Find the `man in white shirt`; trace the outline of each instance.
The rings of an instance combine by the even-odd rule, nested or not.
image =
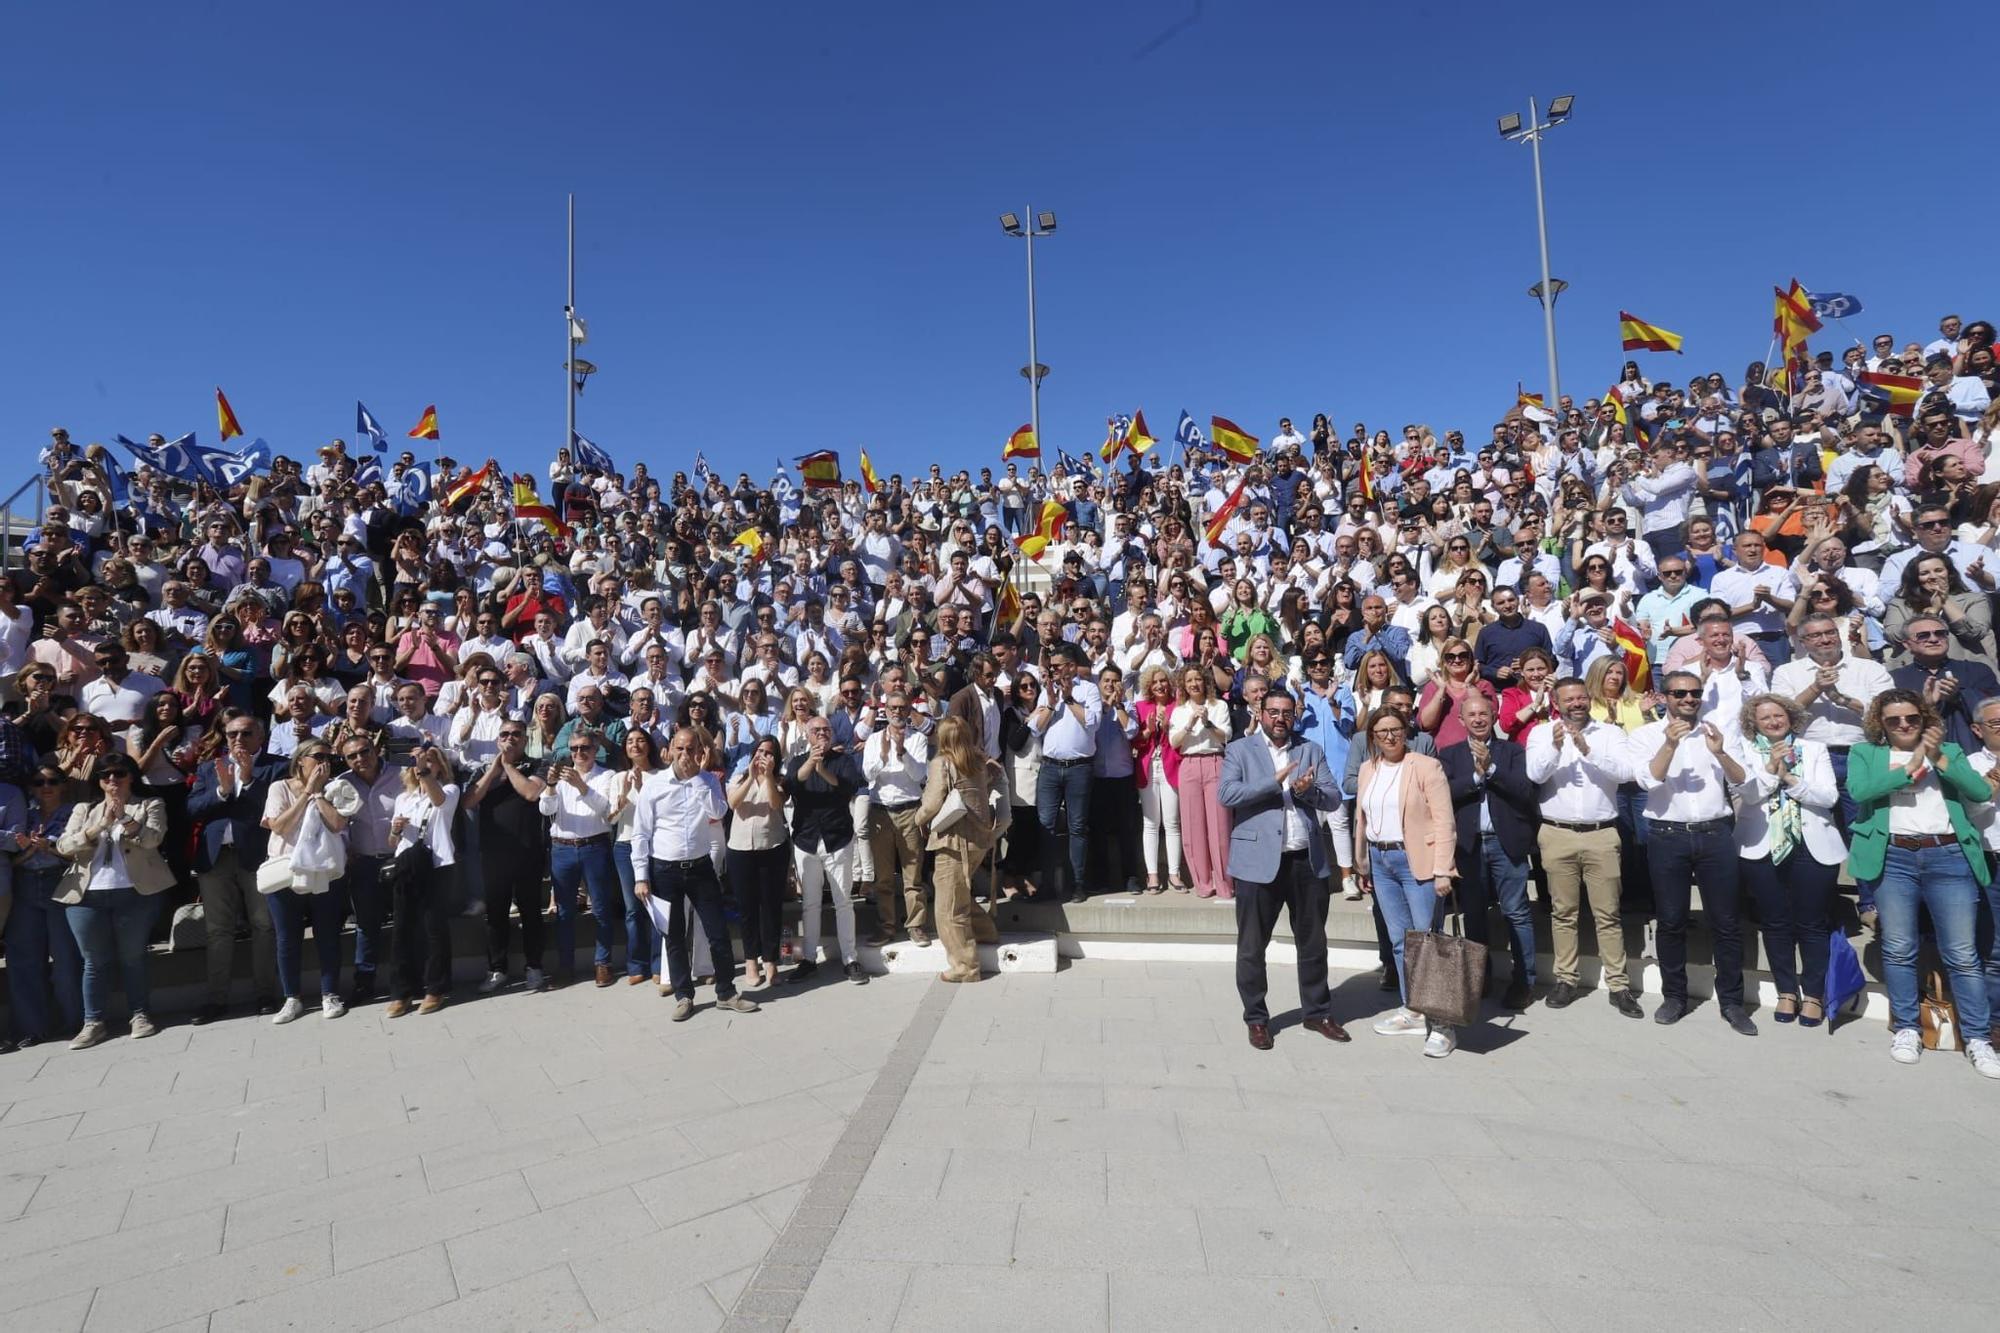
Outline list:
[[[886,724],[862,744],[862,770],[870,788],[869,840],[871,848],[872,882],[878,917],[877,933],[868,943],[879,946],[891,942],[896,934],[898,867],[910,941],[921,947],[929,942],[929,916],[922,879],[923,855],[926,830],[917,817],[928,775],[928,741],[912,728],[908,695],[898,692],[885,697],[882,713]]]
[[[1688,1013],[1686,939],[1693,884],[1700,882],[1703,914],[1714,940],[1715,992],[1723,1020],[1737,1033],[1754,1037],[1757,1029],[1744,1010],[1738,860],[1731,786],[1745,782],[1749,762],[1740,733],[1731,735],[1700,718],[1704,682],[1692,671],[1675,671],[1665,677],[1668,716],[1638,729],[1630,738],[1635,780],[1645,795],[1648,864],[1657,913],[1657,955],[1663,975],[1663,1001],[1654,1016],[1656,1023],[1670,1026]]]
[[[1746,699],[1769,688],[1768,667],[1748,658],[1734,635],[1733,625],[1718,612],[1705,616],[1695,632],[1701,652],[1682,668],[1695,674],[1703,687],[1698,719],[1713,724],[1726,735],[1741,736],[1741,708]]]
[[[1710,594],[1729,603],[1730,613],[1750,639],[1755,641],[1773,665],[1781,665],[1791,657],[1785,622],[1796,595],[1796,582],[1787,569],[1765,563],[1766,541],[1760,533],[1747,531],[1738,534],[1733,547],[1734,566],[1716,573],[1710,583]]]
[[[1038,902],[1057,899],[1065,863],[1069,872],[1068,901],[1082,901],[1085,894],[1085,867],[1088,848],[1091,772],[1102,705],[1097,687],[1086,678],[1087,663],[1083,652],[1073,644],[1060,643],[1044,646],[1043,695],[1030,719],[1030,728],[1042,738],[1042,760],[1037,783],[1037,815],[1043,830],[1043,882],[1032,898]]]
[[[463,639],[459,654],[461,661],[476,652],[486,652],[496,664],[504,662],[507,656],[517,650],[514,640],[500,633],[498,615],[490,610],[481,610],[474,618],[473,633]],[[464,635],[464,628],[457,631]]]
[[[1777,668],[1771,676],[1771,690],[1794,699],[1808,716],[1803,738],[1826,745],[1840,795],[1844,822],[1851,824],[1858,811],[1846,789],[1848,755],[1852,746],[1865,740],[1861,722],[1872,699],[1895,686],[1889,671],[1873,659],[1849,656],[1843,650],[1840,620],[1830,615],[1816,613],[1806,617],[1797,633],[1804,654]]]
[[[129,670],[128,654],[115,640],[106,640],[93,650],[98,675],[83,687],[79,700],[83,710],[103,720],[114,734],[122,734],[142,722],[151,699],[167,687],[161,678]]]
[[[1621,492],[1626,500],[1642,511],[1641,534],[1655,558],[1684,549],[1686,516],[1697,480],[1694,468],[1684,461],[1679,442],[1669,439],[1659,444],[1649,456],[1644,474],[1627,481]]]
[[[559,987],[574,979],[575,919],[579,885],[588,892],[594,923],[594,983],[599,989],[613,985],[611,942],[621,932],[624,917],[621,885],[614,863],[615,850],[611,816],[622,775],[597,765],[597,739],[580,731],[571,737],[566,755],[550,769],[537,809],[550,819],[550,878],[557,909],[555,981]]]
[[[1633,764],[1625,735],[1614,723],[1592,720],[1589,692],[1584,682],[1571,676],[1556,683],[1553,696],[1556,716],[1530,730],[1526,747],[1527,777],[1539,786],[1543,819],[1538,843],[1552,903],[1555,985],[1544,1003],[1558,1010],[1574,1002],[1579,993],[1579,910],[1583,893],[1588,893],[1610,1004],[1626,1017],[1643,1018],[1643,1011],[1630,993],[1620,903],[1622,882],[1616,798],[1619,786],[1633,777]]]
[[[534,631],[520,641],[520,649],[533,658],[542,676],[559,685],[565,684],[575,669],[563,654],[563,640],[557,629],[557,618],[549,611],[540,611],[534,616]]]
[[[1278,430],[1270,442],[1270,449],[1273,454],[1302,451],[1306,442],[1305,437],[1297,433],[1290,418],[1281,418],[1278,424]]]
[[[663,991],[677,997],[672,1017],[677,1023],[692,1017],[694,988],[689,956],[689,913],[698,917],[709,942],[719,1010],[741,1013],[757,1012],[759,1006],[736,993],[734,956],[722,907],[722,890],[710,852],[726,806],[720,779],[702,768],[698,741],[692,729],[677,730],[668,748],[667,770],[649,777],[636,799],[631,849],[635,897],[650,911],[650,900],[657,891],[670,916],[664,942],[669,980]]]
[[[586,651],[583,668],[570,678],[567,689],[567,707],[573,714],[576,710],[578,698],[585,688],[595,688],[600,691],[628,687],[628,678],[612,666],[611,659],[613,648],[609,640],[602,638],[591,639]]]

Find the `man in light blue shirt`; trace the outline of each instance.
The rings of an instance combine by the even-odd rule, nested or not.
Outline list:
[[[1692,630],[1691,609],[1707,594],[1688,578],[1689,562],[1682,553],[1660,556],[1657,567],[1660,585],[1639,599],[1635,612],[1640,632],[1649,636],[1648,650],[1651,662],[1664,664],[1673,639]]]

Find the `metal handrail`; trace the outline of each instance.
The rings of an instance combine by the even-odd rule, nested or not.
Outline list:
[[[16,549],[13,504],[26,491],[34,491],[35,527],[39,528],[44,518],[47,495],[44,474],[33,475],[0,501],[0,567],[12,567],[15,562]]]

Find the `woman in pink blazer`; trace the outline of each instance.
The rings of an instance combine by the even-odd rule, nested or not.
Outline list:
[[[1455,877],[1456,825],[1448,784],[1438,760],[1408,751],[1408,722],[1398,713],[1384,707],[1369,716],[1366,731],[1369,756],[1358,771],[1355,823],[1357,877],[1363,893],[1375,893],[1393,948],[1404,1007],[1374,1024],[1382,1035],[1426,1035],[1424,1054],[1441,1058],[1455,1048],[1455,1037],[1446,1027],[1429,1028],[1425,1020],[1407,1008],[1408,982],[1403,943],[1407,932],[1434,930]]]
[[[1181,872],[1181,831],[1178,794],[1180,755],[1167,739],[1173,712],[1179,697],[1171,671],[1162,666],[1152,666],[1143,674],[1136,711],[1140,731],[1134,747],[1142,820],[1143,854],[1149,895],[1164,891],[1159,857],[1164,846],[1166,879],[1177,892],[1187,891]]]

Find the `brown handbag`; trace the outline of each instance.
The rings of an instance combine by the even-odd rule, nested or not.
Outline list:
[[[1941,970],[1933,969],[1926,974],[1919,1010],[1919,1026],[1922,1045],[1925,1049],[1948,1051],[1963,1051],[1965,1037],[1947,979]]]
[[[1488,946],[1463,936],[1458,924],[1455,889],[1450,904],[1452,933],[1433,931],[1407,931],[1404,943],[1404,961],[1407,983],[1407,1008],[1437,1023],[1451,1027],[1467,1026],[1478,1019],[1488,965]]]

